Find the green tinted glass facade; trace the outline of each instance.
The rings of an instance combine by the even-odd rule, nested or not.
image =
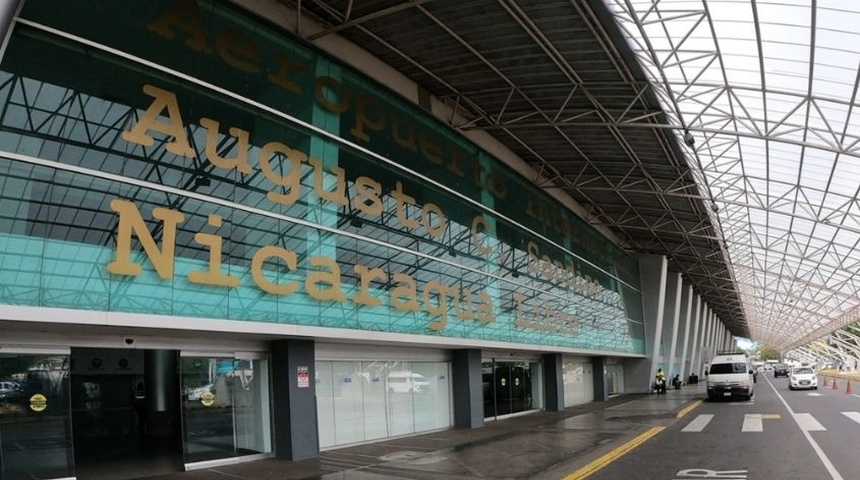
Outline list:
[[[184,1],[125,2],[85,1],[67,5],[59,16],[47,2],[27,2],[0,65],[0,301],[5,304],[144,313],[440,336],[642,354],[644,349],[638,263],[509,168],[422,111],[344,65],[240,12],[219,3]]]

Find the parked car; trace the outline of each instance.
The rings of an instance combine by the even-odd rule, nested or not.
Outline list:
[[[789,376],[789,390],[802,389],[818,389],[817,380],[817,375],[811,367],[796,367],[791,370]]]
[[[189,401],[200,401],[206,393],[213,393],[214,388],[214,384],[207,384],[199,387],[187,389],[186,394],[186,399]]]
[[[391,393],[423,393],[428,391],[430,386],[428,381],[423,375],[408,371],[394,371],[389,373],[387,380],[388,388]]]
[[[789,377],[790,369],[788,365],[784,364],[777,364],[773,370],[773,375],[775,378],[780,376]]]
[[[22,387],[20,383],[15,381],[0,381],[0,401],[13,401],[18,399],[22,397],[24,392]]]

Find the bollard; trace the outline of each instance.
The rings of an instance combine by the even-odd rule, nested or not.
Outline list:
[[[852,394],[852,389],[850,380],[848,380],[847,383],[846,390],[846,394]]]

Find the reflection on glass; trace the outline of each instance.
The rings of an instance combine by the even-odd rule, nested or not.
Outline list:
[[[42,356],[36,355],[0,355],[0,478],[7,480],[24,480],[69,477],[74,476],[69,408],[69,357],[65,355]]]
[[[271,451],[270,420],[268,405],[268,381],[267,362],[260,360],[241,360],[223,357],[183,357],[181,362],[182,402],[185,459],[186,463],[205,461]]]
[[[395,436],[448,428],[452,425],[449,365],[444,362],[411,362],[378,360],[374,361],[326,361],[316,362],[317,401],[320,448],[351,444]]]
[[[610,395],[618,394],[623,392],[623,365],[617,364],[610,364],[605,367],[606,380],[608,393]]]
[[[594,399],[594,392],[592,368],[592,364],[588,363],[569,361],[564,361],[563,366],[564,398],[566,407],[589,402]]]

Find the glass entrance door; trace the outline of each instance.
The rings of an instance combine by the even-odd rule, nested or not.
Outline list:
[[[145,349],[71,348],[72,363],[70,384],[76,478],[80,480],[119,480],[176,472],[181,470],[181,449],[179,415],[177,351],[166,349]]]
[[[69,399],[69,374],[70,362],[68,353],[59,355],[9,354],[3,353],[0,357],[0,480],[24,480],[74,477]]]
[[[227,459],[234,457],[271,451],[271,432],[269,411],[268,374],[268,362],[262,359],[243,359],[232,356],[214,356],[188,355],[181,358],[181,381],[185,463],[189,464]]]
[[[531,367],[538,367],[538,363],[518,362],[507,362],[489,361],[482,363],[482,369],[485,418],[492,418],[525,411],[535,408],[533,393],[535,377]]]

